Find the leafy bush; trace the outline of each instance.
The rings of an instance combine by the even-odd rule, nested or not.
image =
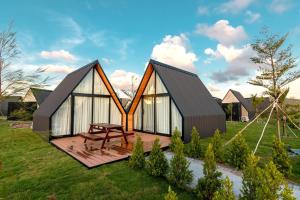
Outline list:
[[[250,154],[250,151],[248,146],[244,138],[241,134],[238,134],[236,138],[233,141],[228,150],[227,159],[228,163],[233,166],[238,168],[239,169],[243,169],[244,165],[245,166],[247,159]]]
[[[159,138],[156,138],[153,144],[152,150],[150,154],[149,158],[146,162],[146,169],[150,175],[157,176],[162,176],[166,174],[168,169],[168,162],[163,152],[160,147]]]
[[[227,176],[222,182],[222,184],[221,189],[214,193],[213,200],[234,200],[236,199],[233,191],[233,184]]]
[[[200,158],[202,153],[202,149],[201,145],[199,132],[197,131],[196,127],[193,127],[192,130],[191,136],[191,140],[189,144],[187,144],[187,152],[188,156],[192,157],[193,158]]]
[[[170,163],[170,168],[168,176],[168,180],[173,184],[180,188],[185,188],[187,184],[189,184],[192,180],[193,176],[192,175],[192,171],[188,169],[190,164],[189,162],[184,155],[184,154],[183,150],[184,146],[180,138],[177,138],[174,142],[174,147],[175,147],[174,151],[174,155],[171,160]]]
[[[221,174],[222,176],[221,172],[217,171],[216,163],[212,146],[212,144],[209,144],[206,151],[205,155],[203,171],[204,177],[200,178],[196,187],[196,192],[199,199],[211,200],[213,197],[214,193],[220,189],[222,185]]]
[[[222,141],[220,131],[217,129],[214,134],[212,140],[212,144],[215,157],[216,160],[220,162],[224,161],[223,160],[224,150]]]
[[[164,197],[165,200],[178,200],[177,194],[172,190],[170,186],[169,185],[168,192]]]
[[[176,127],[171,137],[171,145],[170,143],[169,147],[172,152],[174,152],[175,146],[175,144],[178,137],[180,140],[181,136],[181,132],[176,128],[178,127]]]
[[[16,120],[24,121],[28,121],[32,120],[32,116],[33,117],[31,112],[28,111],[23,108],[20,108],[20,109],[12,111],[10,114],[10,118]]]
[[[292,168],[288,154],[288,153],[284,147],[284,143],[280,141],[279,140],[276,136],[273,142],[273,144],[272,159],[277,168],[280,172],[286,176],[290,175]]]
[[[130,158],[129,162],[129,166],[135,169],[140,169],[144,168],[145,164],[145,159],[143,147],[143,143],[140,136],[137,136],[137,138],[135,144],[133,148],[133,152],[131,157]]]

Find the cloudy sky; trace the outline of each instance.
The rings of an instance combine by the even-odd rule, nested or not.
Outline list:
[[[229,88],[240,90],[245,96],[261,92],[259,88],[247,84],[248,80],[255,76],[257,67],[248,60],[253,54],[250,44],[257,38],[261,29],[266,26],[274,33],[283,34],[289,32],[288,43],[293,44],[293,52],[296,57],[300,57],[300,2],[296,0],[241,0],[217,1],[189,0],[176,3],[177,1],[105,0],[91,0],[73,1],[63,0],[41,1],[37,0],[27,1],[10,0],[1,3],[0,24],[0,30],[4,29],[10,21],[14,20],[14,28],[17,32],[17,41],[22,52],[20,58],[15,62],[13,67],[20,67],[29,72],[41,66],[47,68],[47,75],[51,77],[50,87],[54,88],[63,78],[66,74],[98,58],[114,86],[123,89],[127,88],[131,81],[132,75],[137,77],[136,86],[143,74],[146,64],[150,58],[197,73],[214,96],[223,97]],[[290,85],[290,97],[300,98],[299,80]]]

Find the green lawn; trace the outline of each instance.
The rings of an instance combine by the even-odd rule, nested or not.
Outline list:
[[[272,145],[273,139],[276,133],[276,127],[274,122],[268,125],[257,151],[256,154],[261,157],[261,163],[266,162],[270,160],[272,155]],[[248,144],[252,151],[254,150],[259,138],[263,128],[264,124],[263,122],[257,123],[259,122],[255,122],[249,126],[243,133]],[[246,125],[246,123],[240,122],[227,122],[227,132],[224,134],[222,136],[224,143],[230,139],[240,130]],[[300,184],[300,156],[294,156],[292,159],[293,170],[292,175],[288,178]],[[286,145],[290,145],[292,148],[296,148],[300,149],[300,131],[298,130],[293,130],[298,136],[299,138],[294,138],[291,132],[290,137],[286,138],[282,138],[282,140]],[[210,142],[211,138],[206,138],[202,140],[203,149],[206,149],[207,144]]]
[[[0,123],[0,160],[2,164],[0,171],[0,199],[47,199],[47,197],[54,194],[57,199],[147,199],[151,200],[156,199],[163,199],[164,194],[167,192],[169,184],[165,179],[152,177],[143,171],[136,171],[129,168],[126,161],[117,162],[112,164],[105,165],[89,170],[73,159],[55,148],[45,141],[38,135],[27,129],[13,129],[9,128],[8,123],[2,120]],[[194,196],[187,192],[176,190],[180,199],[193,199]]]

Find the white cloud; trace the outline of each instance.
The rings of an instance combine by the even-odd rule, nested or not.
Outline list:
[[[209,8],[204,6],[199,6],[197,9],[197,14],[200,15],[208,15],[209,13]]]
[[[217,40],[220,43],[226,45],[231,45],[239,43],[244,40],[248,37],[245,31],[244,30],[243,26],[240,26],[234,27],[230,25],[228,20],[218,20],[214,25],[210,26],[206,24],[197,24],[196,29],[196,33],[202,35],[209,37],[209,38]]]
[[[102,60],[105,64],[109,64],[108,65],[113,63],[115,61],[113,59],[105,58],[106,57],[102,58]]]
[[[218,10],[225,13],[237,13],[245,9],[251,5],[255,0],[231,0],[229,1],[224,3],[219,6]]]
[[[295,98],[300,99],[300,92],[299,88],[300,82],[300,78],[299,78],[294,81],[288,84],[287,87],[291,88],[290,89],[288,95],[288,97],[293,98]]]
[[[111,74],[109,79],[113,86],[120,89],[127,90],[131,90],[132,84],[132,82],[134,87],[136,90],[141,80],[141,76],[138,74],[132,72],[128,72],[123,70],[116,70]]]
[[[45,69],[45,72],[52,73],[69,73],[75,70],[71,67],[64,65],[50,64],[46,64],[48,65],[42,65],[42,68]]]
[[[290,0],[272,0],[271,5],[270,3],[269,8],[272,12],[279,13],[283,13],[290,9],[292,6],[292,1]]]
[[[253,23],[259,20],[261,16],[260,13],[256,13],[248,10],[247,12],[246,10],[246,15],[247,17],[246,22],[249,23]]]
[[[198,60],[197,56],[188,46],[188,38],[183,34],[179,34],[181,35],[174,35],[176,36],[169,35],[165,36],[160,44],[155,45],[152,51],[151,58],[164,63],[190,71],[195,72],[196,70],[194,63]]]
[[[76,60],[76,57],[72,54],[69,52],[65,50],[58,50],[56,51],[41,51],[40,54],[41,57],[47,59],[53,59],[57,60],[62,59],[68,61],[72,61]]]

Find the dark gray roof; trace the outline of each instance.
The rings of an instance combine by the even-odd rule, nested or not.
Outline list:
[[[244,107],[248,112],[255,112],[255,108],[253,106],[251,102],[244,98],[240,92],[230,89],[230,90],[239,101]]]
[[[38,105],[41,105],[44,100],[49,96],[52,91],[50,90],[43,89],[37,88],[30,88],[30,89],[32,92],[35,98]]]
[[[96,64],[99,64],[98,60],[96,60],[92,62],[67,75],[63,80],[56,88],[45,100],[35,112],[34,115],[41,116],[45,116],[50,117],[65,100],[66,99],[67,99],[69,95],[85,76]]]
[[[224,115],[224,112],[211,95],[207,89],[199,78],[197,74],[196,74],[167,65],[154,60],[150,60],[150,62],[160,77],[166,88],[168,92],[173,99],[178,108],[183,116],[205,116],[220,115]]]

